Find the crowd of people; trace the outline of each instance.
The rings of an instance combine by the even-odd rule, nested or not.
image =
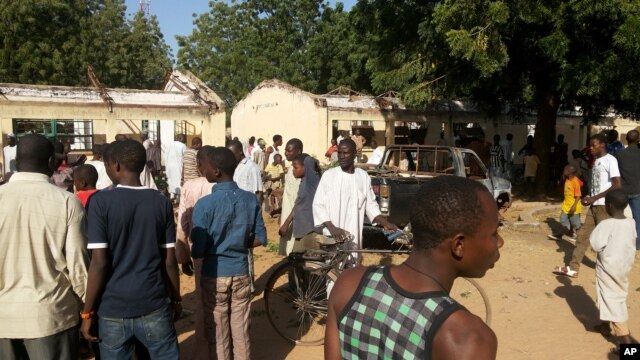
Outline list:
[[[140,142],[118,135],[115,142],[94,146],[92,160],[81,157],[72,162],[68,147],[35,134],[7,137],[15,155],[4,184],[0,188],[0,257],[0,359],[77,359],[82,338],[90,343],[98,359],[130,359],[134,351],[139,359],[178,359],[179,349],[174,321],[182,314],[179,270],[195,279],[198,303],[195,312],[195,353],[197,358],[248,359],[252,354],[249,333],[253,289],[252,248],[268,243],[263,215],[279,215],[279,254],[286,255],[318,247],[322,243],[342,242],[347,249],[362,249],[364,217],[389,232],[399,230],[381,214],[367,173],[354,165],[363,161],[364,137],[357,131],[332,140],[325,159],[337,165],[322,172],[319,160],[305,153],[302,140],[274,135],[270,146],[262,138],[232,139],[220,148],[204,144],[195,136],[188,149],[184,134],[166,146],[165,168],[169,197],[159,192],[155,184],[157,146],[143,132]],[[327,358],[379,356],[398,357],[446,354],[458,358],[478,357],[495,358],[497,339],[490,328],[447,295],[456,277],[481,277],[497,262],[503,241],[498,233],[499,217],[495,201],[484,185],[465,178],[441,176],[425,183],[415,197],[410,209],[414,245],[409,259],[401,265],[367,269],[351,264],[331,289],[325,346]],[[594,161],[589,172],[589,196],[582,197],[577,166],[562,164],[565,193],[560,222],[578,235],[571,263],[554,271],[575,278],[589,242],[598,254],[597,289],[603,329],[625,341],[634,341],[628,330],[626,304],[629,271],[635,257],[627,251],[640,245],[637,235],[640,195],[640,153],[637,130],[627,133],[627,150],[615,145],[616,157],[606,154],[610,140],[598,134],[589,142]],[[482,140],[468,145],[486,159],[493,174],[510,174],[513,135],[503,140],[496,134],[493,145]],[[631,205],[636,222],[621,215],[627,204]],[[586,224],[580,224],[581,206],[589,206]],[[372,140],[373,161],[383,153]],[[520,151],[533,156],[532,141]]]

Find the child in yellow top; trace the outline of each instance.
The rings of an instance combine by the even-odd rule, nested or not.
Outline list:
[[[576,232],[581,226],[581,220],[582,206],[580,201],[581,197],[581,191],[582,183],[576,175],[578,170],[572,165],[570,164],[565,166],[563,173],[565,179],[564,188],[564,199],[562,205],[560,217],[559,221],[565,229],[564,233],[553,234],[548,236],[552,240],[561,240],[564,234],[569,234],[570,241],[575,242]]]

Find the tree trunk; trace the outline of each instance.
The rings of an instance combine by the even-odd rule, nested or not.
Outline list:
[[[557,113],[560,103],[560,97],[556,94],[547,94],[540,101],[537,108],[537,117],[534,140],[534,147],[535,153],[539,158],[541,162],[537,172],[535,188],[538,194],[546,194],[546,186],[549,182],[550,172],[551,152],[551,148],[555,142],[555,130],[557,117]]]

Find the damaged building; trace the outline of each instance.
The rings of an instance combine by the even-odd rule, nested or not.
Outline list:
[[[89,152],[94,145],[113,141],[118,133],[133,139],[140,139],[140,134],[144,131],[148,132],[149,138],[163,149],[163,145],[172,142],[177,134],[186,134],[188,143],[192,137],[201,137],[206,145],[225,145],[225,106],[221,98],[190,72],[174,70],[166,75],[163,90],[145,90],[105,88],[89,69],[88,76],[94,87],[73,87],[0,83],[0,131],[2,135],[2,146],[6,146],[6,135],[13,132],[18,138],[28,133],[37,133],[69,145],[73,152]]]

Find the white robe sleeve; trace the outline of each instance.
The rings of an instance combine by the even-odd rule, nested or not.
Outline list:
[[[604,227],[605,223],[601,223],[593,230],[590,236],[590,242],[591,246],[595,252],[602,252],[607,245],[609,240],[609,236]]]
[[[330,174],[325,173],[321,178],[316,191],[313,202],[313,208],[314,226],[322,226],[326,222],[331,220],[328,204],[329,199],[327,197],[327,188],[330,187]]]
[[[370,221],[371,221],[378,216],[381,215],[381,212],[371,185],[371,180],[368,174],[364,173],[365,177],[363,181],[365,188],[364,190],[366,194],[366,199],[365,210],[366,214]]]

